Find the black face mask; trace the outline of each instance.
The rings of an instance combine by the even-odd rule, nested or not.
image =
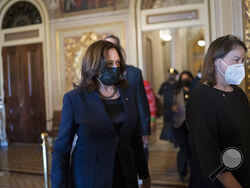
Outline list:
[[[184,79],[186,80],[181,80],[181,84],[184,88],[185,86],[188,87],[191,85],[191,81],[189,80]]]
[[[98,77],[101,82],[106,85],[109,86],[118,84],[121,77],[121,72],[120,67],[109,67],[105,69],[104,69],[100,75],[98,76],[100,77]]]
[[[175,76],[170,75],[169,77],[169,81],[170,81],[174,82],[175,80]]]

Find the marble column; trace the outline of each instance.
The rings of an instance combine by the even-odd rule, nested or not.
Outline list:
[[[6,129],[4,121],[4,112],[3,103],[1,99],[0,101],[0,147],[7,147],[8,145],[6,133]]]

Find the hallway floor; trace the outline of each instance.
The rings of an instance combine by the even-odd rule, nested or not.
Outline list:
[[[44,186],[43,168],[42,159],[42,147],[38,144],[23,144],[13,143],[9,145],[8,150],[4,149],[1,149],[0,158],[0,188],[43,188]],[[172,148],[174,147],[168,142],[162,141],[158,139],[161,128],[161,126],[158,126],[158,130],[151,136],[151,143],[149,155],[149,166],[152,182],[152,188],[186,188],[188,183],[182,183],[178,181],[178,177],[176,167],[176,156],[177,150]]]
[[[159,139],[162,127],[162,123],[160,118],[157,121],[157,127],[156,131],[152,134],[150,139],[149,158],[149,167],[152,183],[152,188],[172,188],[176,187],[181,188],[187,188],[188,186],[188,180],[185,180],[185,183],[179,182],[178,178],[179,179],[177,171],[176,162],[176,157],[178,150],[179,149],[174,149],[173,144],[167,141],[163,141]]]

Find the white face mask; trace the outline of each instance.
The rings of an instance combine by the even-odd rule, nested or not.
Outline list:
[[[197,77],[201,79],[202,78],[202,74],[199,72],[198,74],[197,72]]]
[[[226,81],[228,84],[239,85],[241,83],[245,76],[245,73],[244,64],[235,64],[228,66],[222,59],[218,59],[226,66],[227,66],[227,68],[224,74],[220,69],[219,68],[218,66],[218,71],[224,76]]]

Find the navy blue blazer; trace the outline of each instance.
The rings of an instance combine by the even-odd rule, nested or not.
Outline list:
[[[126,80],[128,81],[135,96],[135,98],[139,114],[139,122],[141,126],[142,130],[142,135],[149,135],[151,134],[150,119],[150,111],[146,93],[145,90],[143,82],[142,74],[140,69],[130,65],[126,65]]]
[[[114,164],[116,155],[121,163],[121,168],[127,188],[137,188],[137,174],[141,178],[148,178],[149,174],[147,165],[144,154],[142,141],[134,97],[130,89],[124,89],[120,88],[119,90],[125,113],[125,121],[119,132],[116,131],[113,123],[102,101],[99,96],[97,91],[87,94],[81,90],[77,89],[71,91],[64,96],[60,127],[59,128],[58,137],[55,142],[53,150],[51,177],[52,188],[67,188],[69,181],[72,176],[73,187],[78,188],[112,188]],[[70,163],[70,154],[72,146],[72,142],[75,134],[79,136],[75,148],[71,157],[71,166]]]

